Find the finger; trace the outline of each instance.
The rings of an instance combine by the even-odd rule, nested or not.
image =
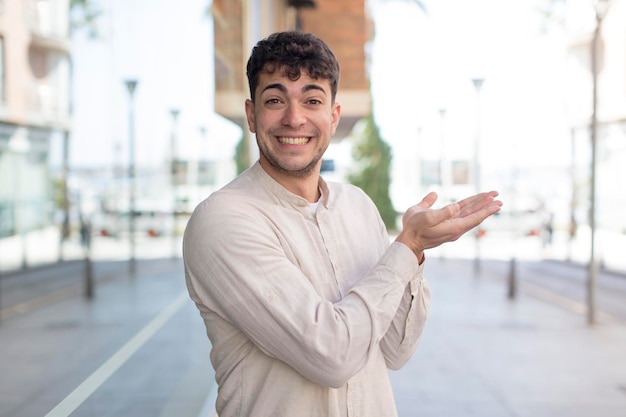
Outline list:
[[[408,219],[416,213],[422,211],[429,209],[434,204],[438,197],[435,192],[430,192],[418,203],[413,206],[409,207],[403,216],[402,220],[404,225]]]
[[[501,202],[494,198],[499,194],[495,191],[490,192],[482,193],[467,198],[459,202],[461,209],[459,216],[464,217],[470,214],[480,210],[492,204],[496,204],[501,206]]]
[[[485,192],[470,196],[458,202],[462,209],[469,207],[485,199],[495,199],[499,194],[495,190],[490,192]]]
[[[482,192],[468,197],[463,199],[458,202],[462,207],[468,205],[470,205],[482,199],[487,198],[492,198],[494,199],[500,194],[496,191],[491,191],[487,192]]]
[[[420,203],[418,203],[418,206],[422,208],[431,208],[438,198],[438,196],[436,192],[430,192],[424,197]]]
[[[464,228],[468,231],[482,223],[487,218],[500,210],[502,204],[498,201],[494,201],[493,203],[485,206],[474,212],[462,217],[458,219],[462,228]]]
[[[420,230],[420,242],[417,246],[421,248],[421,250],[433,248],[447,242],[455,241],[467,232],[477,226],[488,217],[499,210],[501,206],[501,202],[493,200],[493,194],[485,193],[481,196],[474,196],[467,198],[464,205],[474,205],[473,209],[469,210],[467,214],[463,216],[459,215],[461,208],[459,203],[451,204],[437,210],[425,210],[414,214],[410,219],[414,221],[413,226]],[[486,204],[481,202],[492,200]]]
[[[438,225],[444,222],[452,219],[456,217],[460,209],[459,205],[457,203],[453,203],[445,206],[439,209],[434,210],[430,210],[427,214],[427,223],[426,227],[433,227]]]
[[[484,194],[477,194],[472,196],[471,196],[459,201],[458,203],[460,207],[461,211],[460,209],[461,214],[474,211],[472,209],[480,200],[484,198]]]

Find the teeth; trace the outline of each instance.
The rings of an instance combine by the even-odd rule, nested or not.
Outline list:
[[[298,145],[302,145],[308,143],[309,138],[305,137],[296,138],[292,137],[279,137],[278,139],[281,144]]]

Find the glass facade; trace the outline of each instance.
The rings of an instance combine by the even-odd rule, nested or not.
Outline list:
[[[51,201],[51,184],[49,178],[47,161],[49,142],[48,132],[46,130],[0,124],[0,236],[8,236],[34,230],[51,224],[53,217],[53,209]]]

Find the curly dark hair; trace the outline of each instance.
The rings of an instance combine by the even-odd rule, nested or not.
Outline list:
[[[275,33],[257,43],[253,49],[246,67],[251,99],[253,102],[260,72],[264,71],[271,74],[277,70],[282,70],[290,80],[297,80],[303,71],[313,79],[326,79],[330,81],[332,101],[334,102],[338,89],[340,70],[338,62],[332,51],[321,39],[310,33],[293,31]]]

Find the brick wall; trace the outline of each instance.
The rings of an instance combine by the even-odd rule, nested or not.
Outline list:
[[[300,13],[302,30],[314,33],[321,38],[329,45],[336,55],[341,67],[340,89],[357,90],[368,89],[366,66],[365,44],[371,39],[371,23],[365,9],[365,0],[316,0],[317,7],[308,9],[302,9]]]

